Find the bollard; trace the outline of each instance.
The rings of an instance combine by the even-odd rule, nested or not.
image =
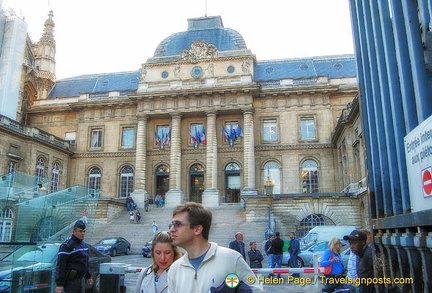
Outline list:
[[[100,263],[100,292],[107,293],[126,293],[126,287],[124,286],[124,282],[127,265],[122,263]]]

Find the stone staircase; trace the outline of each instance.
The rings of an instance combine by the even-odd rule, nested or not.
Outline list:
[[[113,236],[123,237],[131,243],[131,253],[140,255],[142,246],[153,237],[151,226],[152,221],[156,220],[160,230],[168,230],[168,226],[171,222],[172,218],[172,208],[157,208],[152,204],[148,213],[140,210],[142,217],[140,223],[130,223],[129,218],[129,213],[125,210],[117,217],[106,223],[95,223],[93,227],[86,236],[86,243],[94,244],[99,240],[106,237],[115,237]],[[213,215],[213,222],[211,227],[209,240],[217,243],[222,246],[228,246],[229,242],[233,240],[236,232],[241,231],[245,235],[244,239],[245,245],[248,251],[250,241],[256,241],[259,249],[262,249],[262,244],[264,241],[264,233],[267,228],[267,221],[254,222],[246,221],[246,211],[242,208],[240,204],[223,204],[216,208],[211,208]]]

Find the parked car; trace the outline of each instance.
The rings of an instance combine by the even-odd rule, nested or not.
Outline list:
[[[328,245],[329,241],[321,241],[306,247],[300,251],[300,252],[298,256],[298,266],[300,267],[309,266],[313,266],[313,255],[316,254],[320,256],[322,256],[323,255],[325,250],[329,248]],[[285,252],[283,255],[282,265],[289,266],[290,256],[289,252]],[[342,241],[342,251],[346,251],[345,250],[350,247],[346,241]]]
[[[104,254],[108,254],[112,257],[114,257],[118,254],[129,254],[131,247],[131,245],[129,241],[122,237],[112,237],[108,238],[105,238],[99,241],[94,245],[98,251],[99,251]]]
[[[19,287],[21,287],[21,292],[27,291],[33,289],[43,292],[54,292],[56,286],[55,281],[55,273],[57,261],[57,255],[60,245],[64,242],[50,242],[36,245],[26,245],[19,248],[3,258],[0,262],[0,293],[18,292]],[[90,271],[92,275],[93,285],[86,284],[86,293],[100,293],[100,278],[99,271],[101,263],[111,262],[110,256],[102,254],[92,246],[88,244],[90,257]]]
[[[147,242],[146,242],[142,249],[142,253],[143,257],[150,258],[151,258],[151,250],[152,246],[152,242],[151,240]]]

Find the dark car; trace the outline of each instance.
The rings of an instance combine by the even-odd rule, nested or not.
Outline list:
[[[152,242],[151,240],[147,242],[146,242],[142,249],[142,253],[143,257],[150,258],[151,258],[151,250],[152,246]]]
[[[24,292],[35,290],[43,292],[53,292],[56,286],[55,281],[55,273],[57,261],[57,253],[62,242],[47,243],[32,245],[26,245],[19,248],[4,258],[0,261],[0,293],[19,292]],[[92,246],[88,244],[90,257],[90,271],[92,275],[93,285],[86,284],[86,293],[99,293],[100,283],[99,269],[101,263],[111,262],[111,258],[99,252]]]
[[[131,246],[130,242],[125,239],[121,237],[111,237],[109,238],[105,238],[101,240],[94,245],[98,251],[99,251],[104,254],[108,254],[112,257],[114,257],[118,254],[129,254],[131,247]]]

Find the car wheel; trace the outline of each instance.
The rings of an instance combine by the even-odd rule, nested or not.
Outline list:
[[[115,257],[117,254],[117,250],[115,249],[114,248],[111,254],[111,257]]]
[[[127,247],[126,251],[125,252],[125,253],[127,256],[130,252],[130,247]]]
[[[304,266],[304,262],[299,256],[297,260],[298,264],[298,267],[302,268]]]

